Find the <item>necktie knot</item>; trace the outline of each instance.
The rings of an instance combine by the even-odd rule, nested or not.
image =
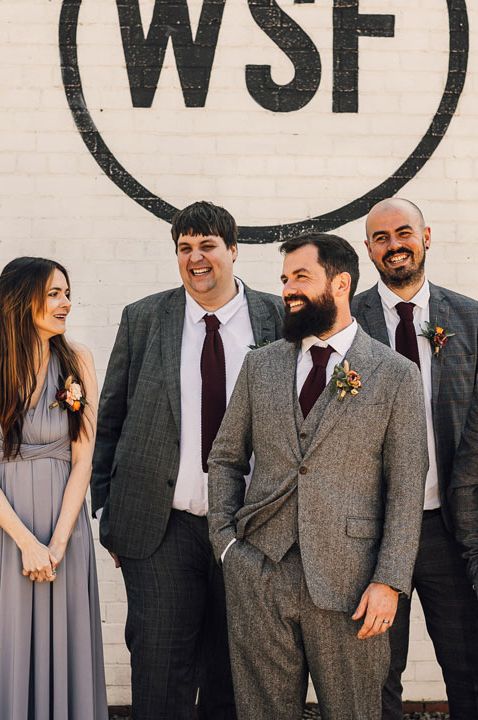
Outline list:
[[[310,349],[313,365],[323,368],[326,368],[330,357],[334,350],[330,345],[323,347],[318,346],[314,345]]]
[[[220,322],[217,317],[213,314],[209,315],[204,315],[204,319],[206,327],[206,333],[215,332],[220,328]]]
[[[400,318],[402,320],[405,322],[413,322],[413,310],[416,304],[409,302],[399,302],[395,307]]]

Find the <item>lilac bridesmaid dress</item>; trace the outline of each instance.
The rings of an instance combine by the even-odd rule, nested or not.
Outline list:
[[[86,506],[84,502],[54,583],[33,583],[22,575],[21,553],[9,536],[0,529],[0,716],[2,720],[108,720],[105,684],[100,613],[96,569],[92,536]],[[70,471],[71,451],[68,430],[67,411],[49,407],[55,398],[59,373],[58,359],[52,354],[45,383],[37,405],[25,418],[20,456],[9,462],[4,461],[0,449],[0,486],[15,511],[40,542],[48,545],[61,508],[63,495]]]

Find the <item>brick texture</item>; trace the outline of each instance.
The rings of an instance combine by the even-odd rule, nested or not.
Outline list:
[[[282,20],[270,10],[257,25],[257,2],[225,4],[204,106],[186,107],[170,40],[165,53],[163,67],[151,107],[133,107],[115,2],[84,0],[79,11],[77,34],[78,66],[85,100],[93,122],[115,158],[147,191],[177,208],[202,197],[226,205],[242,225],[254,227],[297,222],[329,212],[351,202],[389,178],[423,138],[439,106],[448,76],[450,30],[445,0],[360,0],[360,17],[394,15],[394,36],[385,37],[385,30],[364,34],[340,57],[347,65],[344,77],[334,76],[334,48],[340,40],[341,17],[331,11],[354,7],[354,2],[281,2]],[[20,254],[49,255],[66,264],[72,275],[74,308],[69,323],[70,335],[93,349],[101,382],[124,304],[177,283],[178,275],[168,224],[137,203],[107,177],[96,161],[102,161],[100,145],[93,156],[88,150],[69,110],[62,79],[59,44],[60,0],[2,0],[0,14],[0,266]],[[467,5],[472,36],[465,87],[448,131],[424,167],[399,192],[421,206],[433,230],[433,243],[427,260],[430,279],[477,298],[476,199],[478,195],[478,138],[477,6],[470,1],[453,3],[452,19],[457,22],[459,6]],[[126,610],[122,579],[106,552],[97,546],[109,703],[120,706],[130,700],[128,655],[122,639]],[[405,697],[410,700],[442,700],[446,695],[419,606],[415,603]],[[254,287],[278,293],[281,261],[275,243],[241,245],[236,273]],[[376,280],[363,246],[364,218],[341,212],[339,231],[355,245],[362,259],[361,290]],[[271,66],[272,93],[268,97],[282,111],[272,112],[257,101],[258,85],[248,89],[246,66]],[[334,96],[347,85],[353,67],[358,67],[358,112],[332,112]],[[454,52],[454,73],[445,104],[452,100],[466,61],[462,19],[451,35],[462,43]],[[320,54],[321,76],[318,91],[305,101],[318,55],[300,51],[306,40],[293,27],[300,27]],[[153,15],[154,0],[122,1],[131,9],[138,4],[146,34]],[[200,21],[202,0],[188,1],[193,38]],[[63,25],[62,45],[71,50],[73,22]],[[278,22],[287,23],[287,40],[270,38]],[[184,66],[201,72],[206,60],[202,54]],[[79,89],[68,66],[64,76],[70,91]],[[300,109],[288,109],[287,103],[306,102]],[[288,95],[279,88],[289,83],[294,90]]]

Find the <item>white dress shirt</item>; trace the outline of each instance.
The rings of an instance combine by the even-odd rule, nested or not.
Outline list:
[[[213,313],[207,313],[186,291],[186,305],[182,341],[180,370],[181,408],[180,457],[178,474],[173,501],[173,508],[201,516],[207,515],[208,506],[208,477],[202,470],[201,449],[201,394],[202,384],[200,368],[200,361],[205,335],[204,314],[214,314],[220,322],[219,331],[224,347],[226,370],[226,400],[229,401],[245,356],[254,341],[247,300],[242,282],[236,278],[238,292],[228,303]]]
[[[413,311],[413,323],[416,331],[422,381],[424,391],[426,415],[429,462],[429,468],[426,480],[424,510],[430,510],[440,507],[436,450],[433,426],[432,409],[432,390],[431,365],[433,361],[431,345],[428,339],[420,335],[425,322],[429,322],[429,302],[430,294],[429,283],[426,278],[421,288],[410,301],[415,304]],[[395,350],[395,333],[400,320],[395,305],[404,301],[389,288],[379,278],[378,285],[378,291],[381,299],[390,345]]]
[[[325,341],[315,336],[311,336],[307,337],[302,340],[301,349],[298,353],[296,379],[297,394],[299,397],[303,385],[309,373],[313,366],[313,362],[310,350],[312,346],[326,347],[330,345],[334,349],[329,358],[326,369],[326,384],[331,379],[335,365],[342,362],[354,339],[357,331],[357,323],[354,318],[351,324],[326,340]]]

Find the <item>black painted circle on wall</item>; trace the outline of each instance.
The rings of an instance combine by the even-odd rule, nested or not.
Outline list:
[[[466,80],[469,46],[469,30],[466,0],[446,0],[448,9],[450,37],[448,73],[446,85],[439,106],[427,131],[411,154],[389,178],[355,200],[330,212],[302,221],[280,225],[264,226],[239,226],[239,242],[255,244],[282,241],[305,231],[330,231],[365,215],[373,204],[396,193],[419,172],[429,159],[443,138],[455,113]],[[67,99],[77,127],[89,151],[107,176],[126,194],[157,217],[170,222],[177,209],[147,189],[132,176],[113,155],[98,130],[86,105],[78,63],[77,40],[78,19],[82,0],[63,0],[59,28],[59,40],[62,76]]]

